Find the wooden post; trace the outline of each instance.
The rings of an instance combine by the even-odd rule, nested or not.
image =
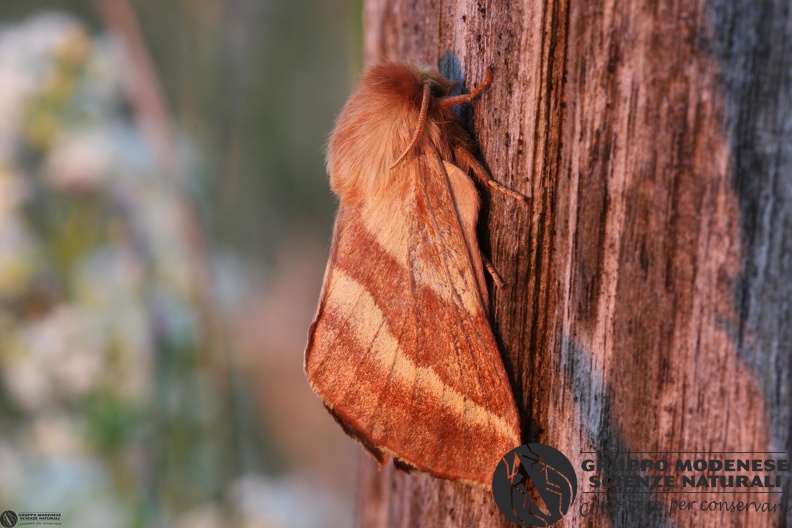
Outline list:
[[[789,451],[792,395],[792,11],[785,0],[585,1],[443,1],[368,0],[365,9],[365,51],[368,64],[395,57],[430,64],[469,88],[483,79],[486,66],[494,66],[495,78],[488,92],[473,105],[470,127],[495,178],[535,198],[528,209],[498,195],[486,200],[480,238],[509,286],[493,292],[494,321],[522,415],[525,442],[539,441],[565,452],[579,472],[587,451]],[[421,475],[409,475],[365,461],[360,471],[359,524],[366,527],[459,526],[514,526],[503,518],[488,493]],[[792,519],[780,513],[669,511],[670,493],[595,495],[579,493],[572,511],[555,526],[786,526]],[[789,503],[789,473],[784,473],[784,493],[687,495],[680,498]],[[580,505],[611,502],[608,512],[582,516]],[[579,480],[579,492],[591,489],[587,481]],[[707,459],[705,453],[683,456]]]

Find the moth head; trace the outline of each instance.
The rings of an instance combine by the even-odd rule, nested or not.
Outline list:
[[[422,107],[424,87],[429,86],[430,96],[434,99],[446,96],[453,90],[455,83],[447,79],[436,70],[432,68],[408,63],[386,63],[371,68],[364,77],[363,84],[370,84],[372,90],[382,90],[387,93],[388,97],[399,100],[407,107],[417,110]]]
[[[398,181],[398,176],[391,173],[391,168],[406,157],[405,153],[413,149],[422,137],[430,137],[433,144],[437,144],[444,136],[441,128],[456,117],[438,104],[439,99],[448,96],[455,85],[433,68],[402,62],[387,62],[368,69],[362,77],[358,87],[347,102],[338,118],[328,145],[327,164],[332,189],[343,201],[365,195],[377,195],[387,191],[388,184]]]

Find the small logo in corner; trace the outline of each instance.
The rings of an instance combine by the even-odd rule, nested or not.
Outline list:
[[[17,525],[18,517],[15,512],[10,510],[5,510],[0,516],[0,523],[3,527],[7,528],[11,528]]]
[[[560,520],[570,509],[576,497],[577,491],[577,478],[572,464],[564,454],[552,447],[537,443],[518,446],[502,457],[494,472],[492,490],[495,501],[502,512],[508,519],[524,527],[546,527]]]

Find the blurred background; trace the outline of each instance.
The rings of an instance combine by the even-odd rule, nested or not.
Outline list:
[[[343,434],[308,387],[301,368],[306,335],[318,298],[335,208],[323,166],[324,143],[361,67],[361,0],[28,0],[0,3],[0,511],[61,512],[63,527],[312,527],[352,525],[358,447]]]

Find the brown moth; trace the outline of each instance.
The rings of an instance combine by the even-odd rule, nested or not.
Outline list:
[[[469,102],[485,89],[492,77],[488,69],[486,82],[468,95],[448,96],[455,85],[434,70],[405,63],[388,63],[370,68],[340,114],[329,142],[327,164],[331,186],[340,203],[317,313],[310,328],[304,366],[311,386],[346,432],[360,442],[382,465],[390,455],[400,468],[417,469],[441,478],[457,479],[490,489],[493,471],[503,454],[520,444],[520,424],[513,394],[489,321],[489,300],[484,273],[485,266],[498,286],[503,284],[480,250],[475,232],[480,198],[470,174],[483,184],[520,199],[526,198],[494,181],[474,155],[474,145],[452,107]]]

